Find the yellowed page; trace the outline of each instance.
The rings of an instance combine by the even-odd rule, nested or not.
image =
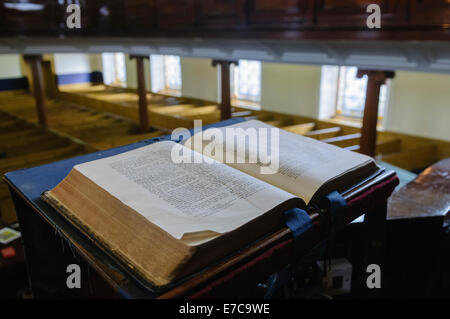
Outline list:
[[[157,143],[114,156],[78,165],[74,168],[122,202],[179,240],[186,234],[187,241],[200,243],[199,236],[202,232],[211,238],[214,233],[220,234],[231,231],[274,208],[278,205],[295,196],[233,168],[205,158],[200,154],[174,142],[167,141]],[[177,164],[172,161],[171,154],[176,145],[193,156],[196,162],[189,164],[181,163]],[[205,163],[207,159],[210,163]]]
[[[216,128],[214,130],[221,130],[225,143],[213,139],[200,141],[198,134],[185,142],[186,146],[204,154],[248,174],[298,196],[308,203],[319,188],[326,182],[351,170],[366,164],[374,159],[367,156],[353,152],[303,136],[278,129],[279,139],[279,163],[277,173],[269,174],[262,174],[261,167],[268,166],[260,162],[254,163],[249,163],[248,152],[248,145],[239,145],[226,131],[227,129],[240,128],[244,130],[250,128],[271,130],[276,128],[257,120],[250,120],[226,127]],[[222,151],[211,154],[205,152],[206,145],[211,144]],[[273,158],[271,143],[267,142],[267,153]],[[235,162],[226,161],[227,154],[231,158],[235,157]],[[229,146],[234,144],[235,148]]]

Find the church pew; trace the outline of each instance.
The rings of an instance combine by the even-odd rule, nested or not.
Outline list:
[[[377,143],[376,151],[376,155],[383,155],[393,153],[397,153],[401,151],[401,140],[397,138],[389,138],[385,140],[378,140]],[[343,147],[348,150],[355,151],[359,152],[359,144],[348,146]]]
[[[242,116],[249,118],[256,118],[266,122],[270,121],[277,126],[293,126],[306,123],[314,123],[314,127],[310,129],[306,126],[298,126],[301,134],[304,128],[311,137],[318,139],[325,139],[359,133],[361,129],[354,125],[346,125],[336,120],[328,120],[324,121],[300,116],[288,115],[276,112],[260,110],[251,110],[247,108],[239,107],[233,107],[233,111],[237,117]],[[376,146],[376,154],[387,155],[407,150],[418,143],[422,146],[422,140],[438,145],[437,156],[441,158],[450,156],[450,144],[442,141],[427,139],[422,139],[404,134],[398,134],[383,131],[378,133],[378,140]],[[152,126],[162,129],[168,132],[177,127],[184,127],[189,128],[193,127],[193,119],[203,119],[205,125],[210,121],[218,121],[219,117],[215,114],[211,115],[192,116],[188,115],[187,116],[171,114],[170,107],[166,107],[167,113],[156,111],[157,115],[152,118],[153,113],[150,113],[150,121]],[[127,95],[122,92],[131,92],[131,96],[137,92],[132,89],[115,89],[104,85],[104,88],[90,93],[90,99],[95,98],[99,100],[102,90],[106,97],[104,100],[109,100],[110,104],[114,103],[114,94],[119,94],[120,100],[129,106],[122,106],[121,109],[131,109],[132,99],[136,100],[136,97],[128,99]],[[351,144],[357,140],[348,140],[339,138],[335,143],[356,151],[360,148],[356,145]],[[149,100],[149,107],[151,111],[156,110],[168,101],[169,97],[156,94],[152,94],[151,99],[159,98],[161,103],[153,109]],[[137,112],[134,110],[121,113],[123,115],[137,120]],[[193,101],[188,99],[184,99],[180,97],[172,97],[171,104],[176,103],[180,104],[183,101]],[[192,109],[197,109],[201,102],[197,101],[194,103],[186,103],[193,105]],[[289,124],[280,125],[280,121],[285,121],[285,119],[291,120]],[[114,112],[114,108],[110,108],[110,112]],[[115,103],[116,110],[119,104]],[[178,113],[174,108],[173,113]]]
[[[101,124],[104,119],[100,119],[106,115],[96,113],[98,114],[91,115],[83,111],[79,112],[78,110],[71,108],[66,108],[60,105],[59,105],[55,112],[49,112],[49,121],[50,127],[58,129],[65,126],[70,128],[70,131],[77,128],[73,126],[80,122],[84,126],[89,124],[89,122],[93,123],[96,125]],[[25,118],[30,121],[35,122],[36,118],[34,114],[28,116],[22,112],[19,112],[19,110],[15,110],[15,112],[18,112],[22,118],[26,117]],[[109,125],[109,119],[106,119],[105,125]]]
[[[57,123],[52,126],[52,128],[56,129],[60,128],[64,128],[68,130],[73,130],[75,131],[79,129],[83,129],[85,127],[98,126],[102,126],[107,125],[114,121],[115,118],[103,114],[96,116],[94,120],[90,115],[86,115],[78,113],[72,113],[66,118],[61,118]]]
[[[236,111],[238,112],[232,111],[232,115],[231,113],[232,118],[243,117],[249,117],[253,115],[253,112],[251,111]]]
[[[9,171],[13,170],[18,167],[22,167],[23,168],[32,166],[38,163],[44,162],[53,158],[59,158],[70,154],[81,153],[85,149],[84,145],[74,144],[69,145],[54,149],[36,152],[32,153],[11,158],[0,159],[0,173],[3,174]]]
[[[78,114],[72,114],[73,119],[67,118],[69,119],[62,119],[58,122],[52,120],[50,127],[57,130],[60,129],[64,129],[68,132],[74,132],[85,129],[85,128],[93,126],[98,126],[107,125],[111,122],[111,118],[105,118],[105,114],[100,114],[94,117],[90,116],[85,116]]]
[[[280,120],[270,120],[268,121],[264,121],[266,124],[277,127],[283,126],[283,122]]]
[[[0,199],[0,223],[2,222],[7,225],[12,223],[16,221],[15,209],[14,208],[5,181],[0,181],[2,185],[2,190],[4,186],[7,193],[7,197],[3,197],[4,193]],[[41,160],[30,162],[25,165],[22,163],[16,163],[16,165],[11,166],[6,169],[0,170],[0,174],[4,174],[4,173],[22,168],[40,165],[72,157],[86,153],[86,149],[82,148],[80,150],[74,149],[74,152],[64,154]]]
[[[0,134],[0,152],[7,156],[0,158],[0,175],[7,172],[27,167],[39,165],[86,153],[89,150],[83,145],[77,144],[69,139],[54,134],[44,130],[35,125],[27,124],[18,119],[16,125],[19,128],[24,128],[27,134],[21,134],[22,130]],[[8,224],[16,221],[15,212],[9,194],[8,188],[4,182],[0,180],[0,222]],[[29,132],[34,126],[34,135]]]
[[[402,147],[402,144],[401,139],[397,138],[388,138],[382,139],[378,138],[376,150],[377,154],[383,154],[381,155],[392,153],[400,152]]]
[[[339,136],[342,130],[340,127],[330,127],[332,128],[327,128],[310,131],[305,134],[305,136],[306,136],[320,140],[329,138]]]
[[[49,115],[54,121],[56,125],[61,121],[77,121],[81,118],[75,118],[70,115],[75,114],[80,114],[84,115],[83,119],[86,121],[94,121],[98,118],[101,117],[101,113],[83,108],[77,108],[72,105],[67,105],[59,104],[54,106],[54,112],[49,112]]]
[[[166,114],[175,114],[179,112],[183,112],[184,111],[193,109],[195,106],[191,104],[181,104],[179,105],[164,106],[158,105],[154,105],[149,108],[150,110],[154,110],[155,109],[159,112]]]
[[[51,128],[77,138],[89,144],[96,149],[103,149],[135,142],[144,139],[163,134],[163,132],[154,132],[150,134],[139,135],[135,134],[137,127],[136,123],[125,117],[121,117],[115,114],[100,112],[72,102],[49,100],[49,122]],[[12,113],[20,115],[23,118],[32,121],[35,119],[35,114],[29,110],[33,110],[32,103],[32,99],[21,98],[27,100],[30,105],[23,104],[19,105],[12,103],[8,103],[7,109]]]
[[[105,150],[111,148],[125,145],[129,144],[134,143],[137,141],[145,140],[163,135],[164,133],[160,131],[145,134],[126,136],[114,136],[108,139],[104,139],[104,140],[97,142],[93,142],[89,144],[92,145],[92,146],[100,150]]]
[[[194,107],[184,110],[175,111],[169,113],[172,114],[179,115],[187,117],[189,116],[193,116],[206,114],[213,113],[217,111],[218,111],[218,107],[216,105],[212,105],[210,106],[202,106]],[[165,110],[158,110],[158,111],[166,113]]]
[[[178,115],[166,114],[158,109],[149,109],[149,123],[152,127],[168,132],[172,131],[174,129],[181,127],[187,128],[191,128],[194,126],[194,122],[192,119],[188,119]]]
[[[6,119],[0,123],[0,130],[4,131],[8,131],[9,128],[15,125],[15,121],[10,119]]]
[[[430,144],[421,146],[395,153],[393,153],[382,156],[382,160],[396,166],[400,166],[407,170],[415,170],[422,169],[433,164],[438,160],[437,151],[437,146],[434,144]]]
[[[95,126],[87,128],[83,130],[77,131],[73,136],[88,143],[95,141],[99,141],[112,135],[122,134],[123,135],[127,135],[127,132],[133,128],[129,124],[125,122],[123,123],[117,123],[114,125],[102,127]]]
[[[356,134],[342,135],[338,136],[324,139],[321,139],[321,141],[327,143],[332,144],[336,146],[342,147],[346,147],[356,145],[358,145],[361,135],[360,133],[354,133]]]
[[[220,120],[220,112],[218,109],[217,111],[210,113],[201,114],[182,116],[182,117],[187,119],[196,120],[202,120],[203,124],[207,124],[217,122]]]
[[[16,158],[8,164],[2,165],[0,162],[0,174],[5,174],[5,173],[19,169],[37,166],[73,157],[91,152],[87,150],[85,146],[78,144],[79,145],[74,144],[63,148],[55,149],[48,151],[28,154],[28,156],[23,156]]]
[[[6,184],[2,182],[0,182],[0,202],[3,198],[4,199],[8,198],[10,194],[9,195],[9,190]]]
[[[111,101],[119,103],[124,102],[136,102],[137,104],[138,98],[137,94],[128,92],[116,92],[118,93],[104,92],[106,93],[94,94],[96,98],[100,100]],[[147,94],[147,98],[151,100],[151,94]]]
[[[70,144],[70,142],[68,139],[58,138],[51,138],[47,135],[36,135],[38,136],[29,139],[15,140],[9,141],[9,145],[0,144],[0,151],[5,153],[7,158],[8,158],[37,151],[41,151],[64,146]]]
[[[296,124],[282,127],[282,129],[283,129],[287,131],[301,135],[305,135],[306,134],[314,129],[316,124],[313,122],[308,122],[310,123]]]
[[[5,225],[9,225],[15,222],[16,222],[15,209],[12,199],[8,196],[7,198],[0,200],[0,215],[1,219],[0,221],[4,223]]]
[[[35,134],[40,134],[41,132],[40,130],[36,130],[36,127],[30,127],[24,126],[22,129],[15,132],[11,132],[3,133],[0,134],[0,146],[4,141],[8,142],[11,138],[18,139],[26,139],[29,137],[37,135]]]
[[[183,118],[189,120],[202,120],[203,124],[208,124],[216,122],[220,120],[220,110],[214,105],[212,106],[202,106],[194,107],[189,109],[176,112],[167,113],[158,109],[156,110],[160,113],[163,113],[168,116],[173,116],[179,118]]]
[[[346,149],[352,151],[359,152],[360,147],[358,146],[360,145],[350,145],[352,146],[343,147]]]

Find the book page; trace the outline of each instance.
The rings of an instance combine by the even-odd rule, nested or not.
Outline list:
[[[270,210],[289,199],[295,196],[233,168],[205,158],[200,154],[172,141],[156,143],[131,151],[110,157],[78,165],[73,168],[78,171],[118,199],[177,239],[181,239],[184,235],[193,238],[193,234],[202,232],[209,235],[225,233],[233,230]],[[173,163],[171,155],[175,145],[181,147],[183,151],[191,154],[195,161],[191,163]]]
[[[278,187],[301,198],[308,203],[320,187],[328,181],[349,171],[373,161],[370,157],[350,151],[303,136],[282,130],[257,120],[250,120],[233,125],[214,129],[222,131],[223,143],[220,137],[216,139],[208,137],[218,134],[207,134],[207,140],[201,138],[198,133],[185,142],[186,146],[213,158],[219,161]],[[258,133],[258,150],[267,155],[260,158],[254,163],[249,162],[249,137],[245,144],[239,143],[232,133],[227,133],[227,130],[237,128],[244,130],[254,128]],[[272,135],[278,142],[278,148],[269,140]],[[268,165],[269,160],[261,163],[261,158],[269,159],[277,165]],[[272,166],[273,170],[272,174],[267,173],[269,166]],[[216,149],[211,153],[211,142]],[[267,137],[262,133],[265,128],[268,133]],[[279,130],[276,134],[271,129]],[[262,150],[260,145],[265,145]]]

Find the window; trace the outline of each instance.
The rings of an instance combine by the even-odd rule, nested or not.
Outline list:
[[[338,115],[347,117],[362,118],[364,113],[365,99],[367,83],[367,76],[360,78],[356,77],[357,71],[357,67],[337,66],[323,66],[322,71],[320,93],[320,105],[319,118],[329,118]],[[389,88],[389,80],[386,85],[382,85],[380,89],[379,106],[379,117],[382,118],[386,108],[387,100],[387,96]]]
[[[180,95],[181,93],[182,80],[181,77],[181,64],[179,56],[167,55],[151,55],[150,60],[152,92],[163,93],[174,95]]]
[[[121,86],[123,87],[126,86],[126,73],[125,58],[125,54],[121,53],[102,53],[102,59],[103,77],[104,83],[108,85]]]
[[[238,101],[243,101],[258,104],[261,99],[261,62],[257,61],[249,60],[239,60],[239,66],[234,66],[232,73],[232,96],[233,100]]]

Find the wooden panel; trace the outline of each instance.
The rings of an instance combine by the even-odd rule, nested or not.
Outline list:
[[[97,15],[96,14],[95,20],[92,24],[96,26],[89,31],[90,33],[95,32],[99,32],[103,34],[117,34],[124,31],[123,27],[125,26],[124,22],[125,18],[124,17],[123,2],[126,2],[126,0],[104,0],[90,1],[86,0],[86,4],[93,5],[95,3]]]
[[[282,127],[282,129],[283,129],[290,132],[302,135],[304,135],[314,129],[315,125],[317,125],[313,122],[309,122],[311,123],[306,123],[293,125],[289,126]]]
[[[381,26],[400,25],[398,26],[405,25],[407,21],[408,7],[407,0],[321,0],[317,2],[317,23],[321,26],[327,26],[337,28],[353,26],[357,26],[367,28],[366,20],[370,13],[367,13],[367,6],[371,4],[376,4],[380,6],[381,12]]]
[[[139,33],[143,33],[146,31],[145,27],[152,27],[156,26],[156,19],[155,0],[140,0],[128,1],[124,0],[124,7],[125,23],[127,27]],[[143,26],[143,29],[137,29]]]
[[[56,17],[60,33],[63,33],[69,36],[77,36],[84,35],[91,36],[120,35],[120,32],[124,32],[124,15],[124,4],[125,0],[114,0],[110,1],[104,0],[93,1],[87,0],[81,0],[77,2],[80,6],[81,10],[81,28],[68,29],[66,26],[66,20],[71,13],[66,13],[67,3],[57,4],[57,17]]]
[[[151,37],[186,37],[215,38],[219,37],[279,39],[293,40],[304,39],[336,39],[353,40],[357,39],[386,40],[448,40],[446,29],[450,21],[450,3],[445,0],[236,0],[97,0],[76,0],[81,7],[81,29],[68,29],[66,25],[67,14],[66,9],[68,1],[30,0],[0,0],[0,35],[5,36],[23,35],[28,36],[42,35],[55,37],[61,35],[71,36],[124,37],[137,35]],[[374,32],[366,27],[367,14],[366,9],[369,4],[377,4],[381,6],[382,20],[382,29]],[[393,31],[392,27],[403,27]]]
[[[162,29],[185,28],[190,28],[194,26],[195,22],[195,0],[173,0],[169,1],[165,0],[156,0],[157,20],[157,25]]]
[[[314,1],[308,0],[249,0],[249,23],[251,26],[270,27],[276,26],[293,28],[305,25],[309,25],[313,23]]]
[[[407,170],[411,170],[422,169],[432,164],[438,160],[437,153],[437,146],[433,144],[429,145],[426,145],[403,151],[398,153],[394,153],[384,156],[382,156],[382,160],[396,166],[398,166]]]
[[[341,147],[350,147],[358,144],[360,139],[361,135],[360,133],[356,133],[354,134],[344,135],[340,136],[323,139],[321,139],[321,141],[327,143],[335,145]]]
[[[395,153],[399,153],[401,150],[402,145],[401,140],[400,138],[392,138],[390,139],[382,140],[378,140],[377,142],[376,151],[376,155],[380,155],[387,156],[388,154]],[[350,145],[352,146],[343,147],[345,148],[352,151],[359,151],[360,148],[359,145]]]
[[[412,0],[411,5],[411,24],[415,25],[426,26],[434,25],[437,26],[443,24],[450,24],[450,2],[446,0]]]
[[[319,139],[319,140],[334,137],[340,135],[342,128],[340,127],[330,127],[332,128],[328,128],[311,131],[305,134],[307,136],[312,138]]]
[[[248,117],[253,115],[253,112],[251,111],[237,111],[239,112],[234,112],[232,113],[232,117]]]
[[[397,138],[392,138],[394,139],[378,140],[377,143],[376,154],[382,154],[380,155],[398,152],[401,150],[401,139]]]
[[[57,12],[56,1],[36,1],[0,0],[0,21],[1,33],[11,32],[28,33],[26,34],[44,31],[48,33],[56,32],[58,27],[57,18]]]
[[[198,12],[198,26],[227,28],[234,28],[245,25],[245,0],[198,0],[197,4]]]

